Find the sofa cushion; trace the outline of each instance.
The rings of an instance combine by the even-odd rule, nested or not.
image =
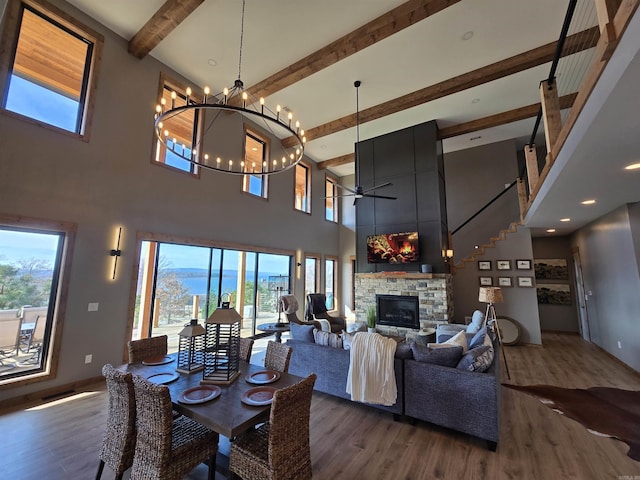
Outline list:
[[[474,372],[479,372],[481,373],[487,371],[491,365],[494,359],[494,350],[489,336],[485,336],[482,344],[471,349],[465,354],[461,358],[456,367],[459,369]]]
[[[342,349],[343,347],[343,343],[341,337],[337,334],[318,330],[314,327],[313,332],[314,339],[317,344],[330,347]]]
[[[478,332],[483,325],[484,324],[485,316],[481,311],[475,310],[472,315],[471,323],[466,327],[466,332],[474,334]]]
[[[410,343],[404,342],[399,342],[396,348],[395,357],[402,359],[413,359],[412,345]]]
[[[314,343],[314,333],[313,335],[314,325],[304,325],[291,322],[290,325],[290,334],[292,339],[307,342]]]
[[[462,330],[448,340],[443,343],[430,343],[426,346],[433,348],[446,348],[456,346],[461,346],[464,354],[467,350],[467,344],[466,331]]]
[[[413,356],[416,361],[450,367],[455,367],[459,362],[462,356],[462,347],[454,345],[449,348],[434,348],[414,342],[411,345]]]

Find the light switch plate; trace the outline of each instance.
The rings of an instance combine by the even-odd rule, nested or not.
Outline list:
[[[92,354],[87,354],[89,355],[85,355],[85,364],[90,364],[92,361]]]
[[[88,311],[92,312],[93,311],[98,311],[99,307],[99,303],[97,302],[93,302],[88,304]]]

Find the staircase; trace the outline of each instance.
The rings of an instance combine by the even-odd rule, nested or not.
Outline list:
[[[488,243],[481,245],[470,255],[464,258],[458,263],[454,264],[453,274],[455,270],[463,268],[469,263],[474,263],[475,267],[475,262],[483,257],[487,249],[495,247],[497,242],[506,240],[508,234],[516,232],[519,226],[523,225],[521,221],[511,222],[508,228],[502,229],[498,235],[490,238]]]

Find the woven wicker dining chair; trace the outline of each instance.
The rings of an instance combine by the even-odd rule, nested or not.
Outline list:
[[[99,456],[100,460],[96,480],[100,480],[105,463],[115,472],[117,480],[121,480],[125,471],[132,466],[133,462],[136,437],[135,427],[136,419],[136,409],[134,388],[132,375],[115,369],[112,365],[107,364],[103,366],[102,372],[105,378],[108,392],[108,407],[107,424]]]
[[[254,339],[248,338],[240,338],[240,359],[250,363],[252,352],[252,348],[254,343]]]
[[[268,341],[265,357],[265,368],[282,372],[287,373],[293,349],[293,348],[284,344],[272,341]]]
[[[168,340],[167,335],[160,335],[162,336],[151,337],[138,340],[129,341],[128,346],[128,364],[139,363],[148,358],[156,357],[166,355],[168,350],[167,341]]]
[[[304,480],[312,477],[312,469],[310,449],[310,431],[309,427],[312,393],[316,378],[316,374],[312,374],[299,383],[275,392],[271,407],[269,421],[254,430],[250,430],[239,436],[232,442],[230,456],[230,471],[244,480]]]
[[[172,403],[168,387],[154,384],[135,374],[133,380],[136,400],[137,430],[135,452],[130,480],[180,480],[200,463],[209,460],[209,480],[213,480],[215,476],[216,458],[219,435],[199,423],[184,416],[174,419],[172,415]]]

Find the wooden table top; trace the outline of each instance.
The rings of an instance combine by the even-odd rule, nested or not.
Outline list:
[[[262,406],[248,406],[241,402],[242,395],[249,390],[260,385],[249,384],[245,379],[248,375],[265,370],[264,366],[249,364],[241,360],[239,363],[241,374],[238,379],[229,385],[219,385],[221,393],[217,398],[202,404],[184,404],[177,401],[180,394],[189,388],[199,386],[203,376],[202,372],[188,374],[180,373],[178,379],[166,385],[169,389],[175,410],[193,419],[224,436],[232,438],[245,431],[257,424],[268,420],[270,405]],[[163,365],[149,366],[139,363],[119,366],[118,369],[145,377],[159,373],[175,373],[176,361]],[[279,389],[301,382],[304,378],[286,373],[281,373],[278,380],[267,385]],[[176,358],[178,354],[172,354],[172,358]]]

